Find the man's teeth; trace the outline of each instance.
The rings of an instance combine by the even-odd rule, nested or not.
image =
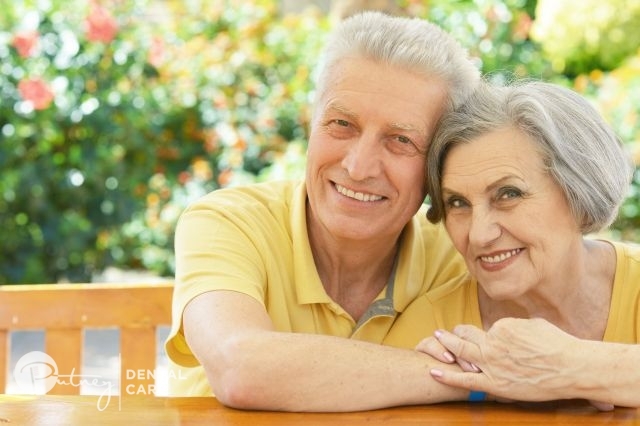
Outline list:
[[[489,263],[498,263],[503,261],[517,254],[522,250],[520,249],[515,249],[508,252],[501,253],[500,255],[490,256],[482,256],[480,257],[481,261]]]
[[[340,185],[336,183],[335,188],[342,194],[348,197],[367,202],[380,200],[384,197],[377,195],[367,194],[360,192],[355,192]]]

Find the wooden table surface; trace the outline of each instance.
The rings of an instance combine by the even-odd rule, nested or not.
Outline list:
[[[329,425],[340,426],[389,424],[486,425],[579,425],[583,426],[609,424],[640,425],[640,409],[618,408],[610,412],[600,412],[581,402],[567,402],[559,404],[529,405],[525,406],[495,403],[454,403],[405,407],[353,413],[286,413],[236,410],[224,407],[215,398],[173,398],[136,395],[123,397],[113,396],[109,399],[96,396],[30,396],[0,395],[0,426],[61,425],[67,426],[82,425],[195,425],[199,424],[222,425]]]

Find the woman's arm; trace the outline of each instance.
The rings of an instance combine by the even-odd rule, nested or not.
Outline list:
[[[484,391],[499,398],[524,401],[540,401],[579,398],[606,403],[622,406],[640,407],[640,345],[611,343],[579,339],[566,333],[547,321],[540,319],[522,319],[506,318],[498,321],[486,332],[472,326],[464,325],[456,327],[452,333],[441,331],[436,333],[437,340],[457,358],[477,366],[481,372],[463,372],[447,371],[436,368],[431,370],[431,376],[442,383],[471,390]],[[434,347],[433,342],[429,345],[424,342],[422,350],[428,353],[427,346]]]

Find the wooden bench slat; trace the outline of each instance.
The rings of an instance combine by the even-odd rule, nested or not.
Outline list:
[[[9,334],[7,331],[0,329],[0,394],[6,393],[6,378],[8,375],[8,356],[10,349],[10,345]]]
[[[45,330],[45,351],[55,362],[58,368],[59,380],[69,383],[65,385],[57,383],[49,394],[80,394],[80,376],[71,381],[70,375],[82,376],[84,331],[88,329],[115,328],[120,331],[121,379],[121,389],[124,394],[128,385],[134,385],[128,389],[137,394],[141,386],[147,391],[153,391],[157,354],[157,327],[171,324],[171,303],[173,283],[157,283],[49,284],[27,285],[10,285],[0,286],[0,393],[5,393],[9,374],[10,335],[12,331],[25,330]],[[131,378],[127,378],[128,371],[143,371]]]
[[[137,328],[122,328],[120,332],[121,372],[120,376],[121,390],[123,394],[133,394],[142,393],[147,394],[154,390],[155,382],[155,368],[149,369],[150,364],[147,360],[156,358],[156,331],[152,328],[145,329]]]
[[[83,334],[82,329],[48,329],[45,333],[45,352],[56,362],[58,369],[58,376],[59,380],[50,392],[51,394],[68,395],[80,395],[80,376],[82,373],[82,364]],[[60,384],[63,382],[67,384]]]
[[[171,299],[172,286],[166,284],[162,285],[133,286],[117,285],[112,287],[92,284],[51,285],[15,286],[0,286],[0,298],[2,306],[9,306],[11,309],[0,309],[0,329],[9,329],[18,330],[42,328],[45,323],[47,328],[97,328],[114,326],[143,327],[153,324],[170,322],[170,314],[167,310],[166,302]]]

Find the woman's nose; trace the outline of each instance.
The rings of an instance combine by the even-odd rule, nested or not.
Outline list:
[[[475,245],[484,246],[498,239],[502,233],[502,229],[491,211],[483,210],[481,211],[474,211],[472,217],[469,230],[469,242]]]

